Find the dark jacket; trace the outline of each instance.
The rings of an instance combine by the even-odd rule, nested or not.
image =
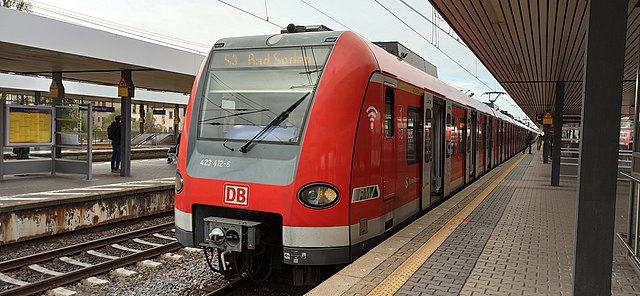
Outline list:
[[[532,144],[533,140],[533,137],[531,133],[528,133],[525,137],[525,143],[528,144]]]
[[[111,139],[113,144],[114,143],[120,143],[121,137],[121,123],[113,121],[109,126],[107,130],[109,139]]]

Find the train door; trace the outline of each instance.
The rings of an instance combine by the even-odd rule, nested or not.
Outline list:
[[[504,150],[504,125],[502,121],[499,121],[498,126],[499,140],[498,138],[499,146],[499,150],[498,148],[499,153],[499,157],[498,162],[501,163],[503,162]]]
[[[451,193],[452,189],[451,183],[452,163],[452,158],[454,151],[454,144],[452,134],[454,131],[454,125],[452,115],[452,103],[446,100],[444,105],[445,109],[445,147],[444,170],[444,174],[443,178],[444,186],[444,195],[447,196]]]
[[[431,129],[431,146],[432,144],[431,157],[432,161],[431,166],[431,195],[430,200],[431,204],[438,202],[444,197],[444,179],[445,157],[445,108],[442,100],[434,97],[433,102]]]
[[[384,134],[382,162],[383,162],[382,185],[382,190],[383,203],[389,202],[396,196],[396,155],[395,132],[396,127],[395,100],[395,92],[393,87],[386,86],[384,90],[385,109],[384,112]]]
[[[489,116],[487,116],[487,136],[485,142],[488,145],[485,147],[487,150],[487,156],[485,159],[487,162],[487,167],[486,165],[487,170],[491,169],[493,166],[493,162],[492,157],[493,154],[491,150],[493,146],[492,144],[493,142],[493,119]]]
[[[421,177],[422,181],[421,200],[421,209],[423,210],[429,207],[431,203],[431,186],[433,168],[432,157],[433,151],[432,142],[433,144],[432,135],[432,123],[433,95],[426,92],[423,94],[424,116],[424,129],[423,133],[424,137],[423,154],[423,163]]]
[[[476,173],[477,171],[476,177],[479,176],[486,171],[485,164],[486,166],[486,151],[485,147],[486,147],[485,143],[487,135],[486,132],[486,116],[481,114],[478,118],[477,131],[477,160]]]
[[[451,115],[453,124],[451,134],[452,149],[453,151],[450,158],[451,162],[450,188],[452,191],[462,186],[467,178],[466,169],[467,166],[466,147],[468,141],[466,139],[467,113],[464,107],[457,105],[453,105]]]
[[[470,115],[467,121],[468,125],[466,131],[468,131],[467,140],[467,160],[468,158],[467,172],[468,180],[470,181],[474,180],[476,176],[477,156],[477,141],[478,137],[477,128],[477,111],[469,111]]]

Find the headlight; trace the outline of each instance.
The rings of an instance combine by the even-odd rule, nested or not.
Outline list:
[[[312,184],[304,187],[298,192],[298,200],[304,205],[308,207],[319,209],[327,208],[333,205],[338,202],[339,196],[338,191],[334,187],[327,184]]]
[[[175,187],[176,193],[181,193],[183,189],[184,185],[184,181],[182,176],[180,172],[178,170],[176,173],[175,183]]]

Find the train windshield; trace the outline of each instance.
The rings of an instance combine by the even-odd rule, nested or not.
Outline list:
[[[311,102],[312,95],[304,95],[314,91],[320,78],[331,48],[327,46],[309,47],[216,51],[211,59],[206,79],[199,120],[199,138],[204,139],[247,142],[260,134],[254,141],[288,144],[299,144],[305,121]],[[275,118],[293,105],[295,106],[282,121],[264,130]]]

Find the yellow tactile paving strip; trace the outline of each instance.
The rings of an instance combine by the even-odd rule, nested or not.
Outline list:
[[[526,156],[523,155],[507,169],[492,183],[485,189],[461,211],[457,214],[405,261],[368,294],[373,296],[382,295],[394,295],[407,281],[426,261],[437,249],[455,230],[484,200],[506,177]]]

